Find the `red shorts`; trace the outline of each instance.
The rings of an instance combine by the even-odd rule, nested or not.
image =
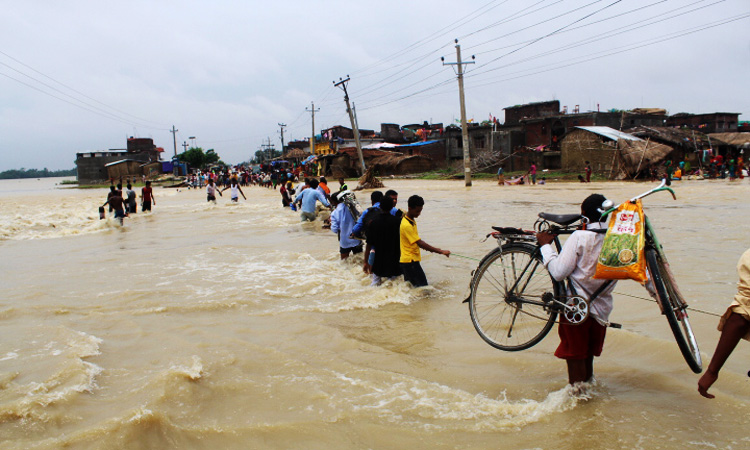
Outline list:
[[[571,325],[561,316],[561,321],[558,327],[558,331],[561,341],[555,353],[556,357],[568,360],[579,360],[586,359],[593,356],[600,356],[602,351],[606,332],[606,327],[600,324],[592,317],[588,317],[583,323],[576,325]]]

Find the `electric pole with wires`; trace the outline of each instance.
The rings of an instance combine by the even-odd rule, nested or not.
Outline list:
[[[361,166],[361,175],[364,175],[366,168],[364,161],[360,140],[359,129],[349,102],[349,98],[347,90],[347,84],[350,80],[348,74],[346,79],[340,79],[338,83],[334,81],[333,84],[337,87],[341,87],[345,94],[344,100],[345,100],[354,136],[359,159]]]
[[[282,155],[283,153],[285,148],[284,137],[284,129],[287,125],[283,123],[278,123],[278,126],[280,126],[280,135],[281,143]]]
[[[457,66],[457,75],[459,87],[460,107],[461,117],[462,139],[464,163],[464,170],[465,186],[472,186],[471,175],[471,161],[466,114],[463,78],[463,69],[465,64],[474,64],[474,55],[472,55],[472,61],[466,62],[462,62],[460,45],[458,43],[458,39],[455,40],[456,45],[457,63],[446,63],[444,57],[440,57],[444,65]]]
[[[307,111],[311,112],[312,126],[312,131],[310,143],[310,150],[312,155],[316,154],[315,153],[315,113],[321,110],[319,108],[315,110],[314,103],[315,102],[311,102],[311,109],[306,108],[306,112]]]

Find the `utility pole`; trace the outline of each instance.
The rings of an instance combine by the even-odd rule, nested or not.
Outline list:
[[[273,153],[275,150],[274,146],[271,144],[271,140],[269,136],[267,139],[267,144],[262,144],[261,147],[263,151],[263,153],[267,161],[272,159],[273,157]]]
[[[278,123],[278,124],[280,127],[281,140],[282,150],[282,154],[283,154],[285,146],[284,141],[284,129],[287,125],[282,123]]]
[[[176,143],[176,132],[178,131],[180,131],[176,129],[174,125],[173,124],[172,130],[169,131],[173,134],[174,153],[175,158],[177,156]]]
[[[184,149],[184,152],[188,151],[187,150],[188,145],[186,141],[184,141],[182,145]]]
[[[457,75],[459,87],[460,106],[462,131],[462,136],[464,163],[464,168],[465,186],[472,186],[471,175],[471,162],[466,114],[463,78],[463,70],[464,64],[474,64],[474,57],[472,54],[472,61],[468,62],[462,62],[460,46],[458,43],[458,39],[455,40],[456,45],[457,59],[457,63],[446,63],[443,56],[441,59],[444,65],[453,65],[457,66]]]
[[[358,154],[361,165],[361,173],[363,176],[366,170],[360,140],[360,136],[358,127],[354,117],[353,112],[350,106],[348,93],[347,90],[347,84],[350,80],[350,77],[347,75],[346,79],[341,79],[337,84],[334,80],[334,86],[341,87],[345,94],[344,100],[345,100],[347,107],[347,111],[349,115],[351,124],[354,134],[355,141]]]
[[[315,155],[315,122],[314,118],[315,116],[315,112],[320,111],[319,107],[316,111],[314,106],[314,102],[310,102],[312,106],[311,109],[306,108],[306,112],[307,111],[311,112],[312,124],[312,132],[310,142],[310,146],[311,154]]]

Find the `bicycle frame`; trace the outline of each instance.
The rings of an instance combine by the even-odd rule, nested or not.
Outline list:
[[[549,302],[538,301],[519,297],[515,295],[515,292],[519,292],[518,285],[521,281],[525,279],[525,285],[519,290],[523,292],[534,274],[534,273],[541,263],[533,257],[539,254],[541,247],[536,243],[532,257],[520,273],[521,275],[514,283],[509,291],[512,295],[514,301],[531,304],[538,306],[546,307],[551,306]],[[561,282],[553,281],[562,285],[562,292],[568,292],[568,285],[569,281],[567,279]],[[556,234],[553,241],[558,252],[561,250],[561,242]],[[564,229],[554,231],[560,234],[571,234],[576,230]],[[564,308],[565,304],[559,301],[556,297],[554,301]],[[529,267],[534,263],[533,269],[529,273]],[[505,238],[509,241],[515,241],[511,238]],[[502,244],[498,243],[498,247],[502,249]]]

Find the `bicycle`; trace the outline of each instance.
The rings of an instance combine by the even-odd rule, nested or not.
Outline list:
[[[555,235],[554,244],[559,253],[561,246],[558,235],[571,234],[585,224],[586,219],[578,213],[563,215],[540,213],[533,231],[504,227],[492,227],[494,231],[486,236],[496,238],[499,245],[483,258],[473,273],[468,300],[472,323],[479,334],[490,346],[507,351],[520,351],[536,345],[548,334],[560,314],[573,324],[582,323],[588,316],[588,299],[567,293],[571,292],[569,278],[560,282],[553,279],[543,264],[540,247],[536,241],[535,232],[548,231]],[[689,367],[696,373],[702,372],[701,355],[688,318],[687,305],[676,284],[663,249],[648,218],[644,212],[645,254],[647,270],[652,293],[667,319],[681,352]],[[628,201],[633,202],[657,192],[668,191],[676,201],[675,192],[663,181],[659,186]],[[614,212],[618,207],[608,200],[600,210],[603,216]],[[618,329],[619,324],[609,324]]]

